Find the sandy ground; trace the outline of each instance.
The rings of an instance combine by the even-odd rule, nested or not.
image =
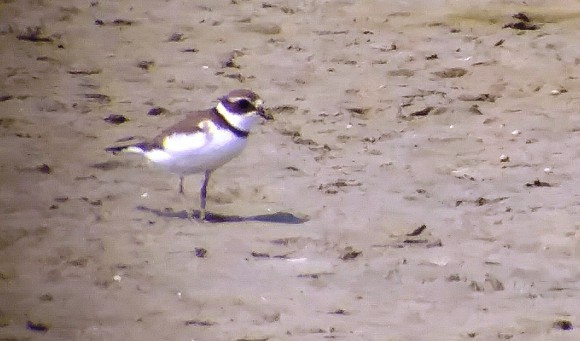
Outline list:
[[[580,339],[580,44],[580,3],[576,1],[307,1],[177,1],[94,1],[0,0],[0,340],[576,340]],[[199,175],[186,178],[186,196],[177,195],[177,177],[150,166],[138,157],[105,154],[104,149],[129,136],[152,136],[190,110],[207,108],[229,90],[240,87],[253,89],[262,96],[275,119],[257,126],[243,155],[216,172],[210,185],[209,210],[227,221],[204,223],[185,219],[185,211],[198,207]],[[119,125],[105,119],[114,113],[129,120]],[[147,114],[155,107],[165,108],[159,116]]]

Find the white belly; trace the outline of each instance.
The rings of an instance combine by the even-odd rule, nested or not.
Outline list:
[[[181,175],[193,174],[215,169],[228,162],[241,153],[246,144],[246,139],[238,137],[228,130],[222,129],[215,129],[210,134],[204,133],[197,133],[188,135],[184,134],[176,134],[169,137],[164,141],[164,150],[156,149],[144,153],[147,158],[171,172]]]

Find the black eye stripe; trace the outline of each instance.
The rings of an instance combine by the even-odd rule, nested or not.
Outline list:
[[[236,114],[245,114],[250,112],[257,111],[257,109],[255,105],[251,99],[243,97],[239,97],[237,98],[226,98],[222,99],[222,103],[229,112]]]
[[[233,102],[232,103],[232,107],[236,108],[238,112],[248,112],[252,111],[256,109],[253,103],[250,101],[246,99],[238,99],[237,101]]]
[[[236,102],[239,107],[242,108],[248,108],[252,105],[251,104],[248,100],[244,99],[241,99]]]

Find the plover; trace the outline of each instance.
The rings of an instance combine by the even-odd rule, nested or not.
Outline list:
[[[204,177],[200,192],[200,212],[199,219],[206,220],[206,208],[207,186],[212,172],[240,154],[244,148],[251,129],[258,121],[260,116],[267,119],[272,118],[264,112],[262,99],[254,92],[246,89],[237,89],[220,98],[216,106],[206,110],[189,113],[183,120],[164,130],[157,136],[151,140],[133,144],[107,148],[106,151],[115,153],[124,151],[142,154],[151,161],[172,173],[179,175],[179,193],[183,193],[183,184],[185,176],[198,173],[204,173]]]

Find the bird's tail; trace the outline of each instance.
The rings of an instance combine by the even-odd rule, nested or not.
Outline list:
[[[105,151],[113,153],[113,154],[117,154],[121,152],[125,152],[142,154],[146,152],[148,149],[147,147],[148,145],[144,143],[138,143],[136,144],[126,145],[109,147],[105,149]]]
[[[117,154],[124,151],[129,151],[127,150],[131,147],[133,147],[133,145],[125,145],[123,146],[117,146],[105,148],[105,151],[108,152],[115,154]]]
[[[105,151],[110,152],[114,154],[117,154],[121,152],[126,152],[142,154],[153,149],[158,148],[156,144],[152,143],[142,142],[141,143],[131,144],[118,146],[114,146],[106,148]]]

